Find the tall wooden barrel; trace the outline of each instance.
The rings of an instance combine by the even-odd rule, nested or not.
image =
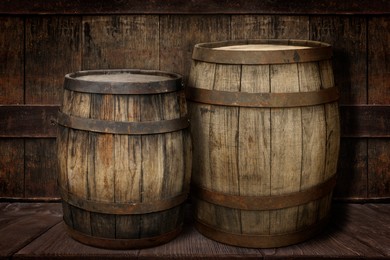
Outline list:
[[[335,182],[340,136],[338,106],[338,92],[334,85],[331,59],[332,51],[328,44],[311,41],[289,40],[244,40],[197,44],[194,49],[187,94],[193,142],[192,194],[194,195],[196,228],[204,235],[220,242],[245,247],[261,248],[285,246],[303,241],[313,236],[323,228],[329,216],[332,192]]]
[[[65,76],[63,99],[63,104],[58,116],[59,128],[58,141],[59,185],[63,201],[64,220],[69,234],[75,239],[83,243],[99,247],[118,249],[149,247],[164,243],[176,237],[182,228],[183,218],[182,204],[187,198],[189,188],[191,165],[191,151],[185,98],[182,86],[182,77],[178,75],[159,71],[137,70],[92,70],[73,73]]]

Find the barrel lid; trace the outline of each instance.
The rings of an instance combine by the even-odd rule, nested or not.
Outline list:
[[[281,39],[258,39],[254,40],[238,40],[203,43],[196,44],[193,53],[192,59],[213,63],[246,65],[267,64],[280,64],[317,61],[330,59],[332,56],[332,52],[331,45],[316,41],[301,40]]]
[[[65,88],[74,91],[87,93],[110,94],[155,94],[173,92],[182,88],[182,75],[156,70],[117,69],[111,69],[109,70],[89,70],[76,72],[65,75]]]

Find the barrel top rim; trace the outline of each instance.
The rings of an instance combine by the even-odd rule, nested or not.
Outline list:
[[[291,39],[247,39],[243,40],[231,40],[219,41],[209,42],[197,43],[194,48],[207,48],[217,50],[219,49],[217,48],[238,45],[253,45],[255,44],[262,45],[260,44],[269,45],[271,44],[276,45],[299,46],[313,48],[318,48],[331,47],[331,45],[327,43],[318,41],[307,40]]]
[[[157,70],[124,69],[102,69],[100,70],[86,70],[69,73],[65,75],[65,80],[64,87],[69,90],[83,93],[106,94],[156,94],[172,92],[180,90],[183,87],[182,76],[176,73]],[[88,77],[95,75],[115,75],[117,74],[129,74],[138,75],[132,80],[121,80],[110,78],[113,80],[108,79],[104,80],[93,80],[93,77]],[[144,74],[145,78],[137,77]],[[82,77],[86,77],[83,80]]]
[[[153,81],[162,81],[182,78],[182,76],[176,73],[157,70],[150,70],[128,69],[99,69],[97,70],[83,70],[69,73],[65,75],[65,78],[77,80],[81,80],[85,81],[96,82],[92,80],[81,79],[83,78],[81,77],[97,75],[95,76],[112,75],[126,74],[137,75],[144,75],[151,76],[150,79],[154,77],[160,76],[161,77],[165,77],[165,79],[160,78]],[[117,81],[123,83],[130,82],[128,83],[133,83],[136,81],[127,81]],[[96,81],[98,82],[108,82],[106,81]]]
[[[219,47],[212,48],[212,49],[217,50],[241,51],[254,51],[258,52],[265,51],[276,51],[293,50],[304,49],[313,48],[309,46],[306,46],[285,45],[279,44],[281,45],[271,44],[239,44],[235,45],[231,45]]]
[[[330,59],[332,56],[332,46],[327,43],[317,41],[288,39],[248,39],[244,40],[233,40],[199,43],[194,46],[192,59],[208,62],[227,64],[274,64],[293,63],[315,61]],[[264,50],[252,49],[245,50],[230,48],[232,46],[240,46],[243,45],[263,45],[296,46],[299,48],[289,48],[283,49],[281,48]]]

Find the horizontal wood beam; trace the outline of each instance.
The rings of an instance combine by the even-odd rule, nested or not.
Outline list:
[[[57,129],[56,121],[59,105],[0,105],[0,137],[12,137],[45,138],[56,137]]]
[[[341,136],[344,137],[354,137],[361,138],[365,137],[370,138],[386,138],[390,137],[390,105],[341,105],[340,108]]]
[[[0,105],[0,137],[15,138],[23,137],[34,138],[52,138],[56,137],[57,126],[56,125],[58,105]],[[341,137],[354,138],[390,138],[390,105],[340,105]]]
[[[15,15],[26,14],[64,14],[68,15],[81,14],[317,14],[344,14],[348,15],[353,14],[390,14],[390,1],[386,0],[353,0],[348,1],[330,0],[291,0],[287,1],[283,0],[271,0],[267,1],[251,0],[172,0],[166,1],[144,0],[134,0],[130,1],[124,0],[111,1],[101,0],[86,0],[80,1],[58,0],[36,0],[32,1],[28,0],[2,0],[0,3],[0,14],[11,14]]]

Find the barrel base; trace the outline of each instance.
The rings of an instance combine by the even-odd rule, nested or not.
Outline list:
[[[84,244],[96,247],[108,249],[126,250],[127,249],[138,249],[152,247],[160,245],[168,242],[172,240],[178,236],[182,230],[181,226],[172,231],[163,234],[158,236],[141,238],[137,239],[117,239],[111,238],[97,237],[91,236],[75,230],[71,228],[65,224],[67,232],[71,238],[75,240]]]
[[[239,234],[230,233],[217,229],[198,220],[195,221],[195,228],[203,235],[215,241],[230,245],[242,247],[253,248],[268,248],[281,247],[296,244],[304,241],[316,235],[322,231],[329,221],[329,217],[323,219],[319,222],[303,230],[299,230],[295,232],[282,234],[268,235]]]

